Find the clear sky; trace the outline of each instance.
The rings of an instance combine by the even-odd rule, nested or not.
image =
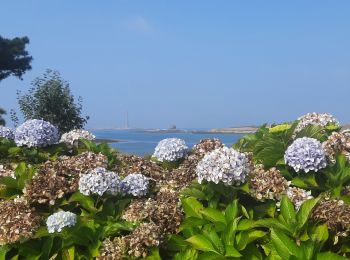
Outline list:
[[[58,69],[64,78],[70,82],[73,93],[83,97],[84,114],[91,116],[88,124],[89,128],[125,126],[125,111],[129,111],[131,127],[167,127],[174,124],[181,128],[204,128],[259,124],[292,120],[307,112],[331,112],[343,123],[350,123],[349,102],[350,90],[350,1],[304,1],[245,1],[187,1],[151,1],[67,1],[3,0],[1,4],[0,33],[3,37],[28,36],[30,40],[29,51],[33,57],[32,70],[26,73],[23,82],[13,77],[0,82],[0,107],[17,109],[16,90],[26,91],[35,77],[42,75],[46,68]]]

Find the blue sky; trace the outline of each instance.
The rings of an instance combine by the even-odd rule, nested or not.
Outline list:
[[[350,123],[349,103],[350,91],[350,1],[203,1],[67,1],[19,1],[13,0],[1,2],[0,33],[3,37],[28,36],[31,40],[28,50],[33,57],[32,70],[26,73],[23,82],[13,77],[0,82],[0,106],[9,110],[13,108],[17,109],[16,90],[26,91],[35,77],[42,75],[46,68],[58,69],[64,78],[70,82],[73,93],[83,97],[84,114],[91,116],[88,128],[124,127],[125,113],[129,112],[131,127],[167,127],[174,124],[181,128],[205,128],[260,124],[267,122],[278,122],[290,120],[308,112],[331,112],[343,123]]]

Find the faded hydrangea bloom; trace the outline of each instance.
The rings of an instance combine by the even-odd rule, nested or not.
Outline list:
[[[18,127],[15,131],[15,141],[18,146],[39,147],[43,147],[57,143],[59,139],[59,134],[57,128],[50,123],[43,120],[33,119],[27,121]]]
[[[336,200],[328,198],[324,198],[314,208],[311,216],[314,220],[326,223],[329,229],[338,236],[348,236],[350,233],[350,205],[348,205],[342,200]]]
[[[290,166],[297,172],[301,170],[306,172],[313,171],[317,171],[321,169],[326,167],[327,164],[326,159],[325,152],[322,147],[322,144],[318,140],[313,138],[303,137],[304,138],[299,138],[294,141],[287,149],[284,156],[285,162]]]
[[[268,170],[264,170],[263,165],[257,165],[254,169],[250,175],[249,183],[251,195],[258,200],[261,201],[268,199],[280,200],[283,194],[285,194],[288,187],[290,183],[284,178],[278,169],[272,168]]]
[[[40,226],[40,222],[41,218],[37,212],[23,201],[6,200],[8,201],[0,201],[0,245],[18,242],[23,240],[32,238]]]
[[[298,118],[299,122],[294,132],[296,134],[298,133],[307,126],[311,125],[315,125],[323,127],[325,127],[328,125],[333,125],[340,126],[339,122],[335,117],[328,113],[318,113],[312,112],[314,113],[308,113]]]
[[[61,232],[64,227],[71,227],[75,225],[77,221],[77,217],[76,214],[70,212],[60,211],[49,216],[46,222],[46,223],[48,230],[49,233],[60,232]]]
[[[99,167],[82,174],[81,175],[79,181],[79,190],[83,195],[97,194],[101,196],[106,192],[115,195],[119,192],[120,178],[116,173],[108,171],[105,168]]]
[[[186,156],[188,152],[188,148],[184,140],[177,138],[168,138],[160,141],[155,149],[155,151],[153,155],[153,157],[158,158],[156,159],[162,162],[163,161],[176,161],[179,159],[186,157]]]
[[[151,222],[152,223],[143,223],[138,226],[132,233],[124,237],[125,243],[128,249],[127,253],[136,257],[141,257],[145,258],[148,254],[151,247],[157,247],[161,244],[164,239],[163,233],[161,228],[155,224]]]
[[[130,174],[123,179],[120,184],[121,190],[123,193],[137,197],[145,196],[147,194],[149,186],[149,179],[145,176],[141,174]]]
[[[325,151],[326,155],[328,159],[331,163],[335,163],[336,161],[336,155],[340,153],[344,154],[349,162],[350,160],[350,133],[346,131],[341,131],[343,132],[334,132],[330,135],[326,141],[322,143],[322,146]]]
[[[244,183],[246,176],[249,172],[249,160],[247,155],[243,153],[237,151],[232,148],[223,147],[215,150],[205,155],[201,161],[197,165],[196,171],[198,178],[198,182],[202,183],[203,180],[210,181],[217,183],[222,182],[227,185],[237,184]]]
[[[14,133],[12,129],[7,127],[3,126],[0,125],[0,138],[5,138],[10,140],[14,140],[15,136],[14,138]]]
[[[299,210],[300,207],[304,201],[314,198],[313,197],[311,194],[311,191],[307,191],[303,189],[295,187],[289,187],[286,193],[288,197],[293,203],[294,204],[296,209]]]
[[[95,136],[89,132],[85,130],[81,129],[75,129],[67,133],[65,133],[61,136],[60,143],[65,143],[68,147],[72,147],[75,143],[79,141],[79,139],[84,139],[89,140],[91,141],[95,139]]]

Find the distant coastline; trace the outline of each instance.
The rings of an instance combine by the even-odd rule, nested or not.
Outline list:
[[[207,130],[197,130],[175,129],[147,129],[135,128],[123,129],[119,128],[101,129],[93,129],[98,131],[119,130],[125,130],[137,132],[156,133],[181,133],[202,134],[242,134],[253,133],[257,131],[258,127],[250,126],[243,126],[245,127],[241,127],[219,128],[215,128]],[[117,140],[113,140],[111,141],[118,142],[118,140]]]

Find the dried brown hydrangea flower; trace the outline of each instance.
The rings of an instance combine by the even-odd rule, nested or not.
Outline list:
[[[12,165],[8,164],[2,165],[4,164],[0,164],[0,177],[13,177],[14,179],[15,175],[15,168],[17,168]]]
[[[163,242],[164,238],[162,231],[160,227],[153,223],[142,223],[130,234],[124,237],[125,244],[128,249],[127,252],[128,254],[137,257],[146,257],[149,252],[149,248],[153,247],[157,247]]]
[[[126,259],[123,257],[126,251],[125,240],[124,242],[124,237],[117,237],[112,241],[108,238],[103,241],[102,246],[100,250],[100,255],[95,259],[100,260],[119,260]]]
[[[0,245],[8,244],[13,243],[31,238],[40,226],[41,219],[39,215],[36,213],[34,208],[30,208],[25,202],[21,201],[16,201],[11,200],[0,202]]]
[[[283,194],[285,194],[288,187],[289,183],[282,175],[278,169],[274,168],[268,169],[270,170],[265,170],[262,165],[256,165],[253,171],[251,172],[249,180],[249,184],[251,195],[259,201],[263,201],[267,199],[280,200]]]
[[[296,209],[299,210],[300,207],[304,201],[314,198],[313,197],[311,194],[311,191],[309,191],[296,187],[289,187],[286,191],[286,193],[288,197],[293,203]]]
[[[135,155],[126,155],[120,154],[119,159],[122,163],[123,164],[118,167],[118,173],[119,175],[124,177],[130,174],[131,173],[135,173],[142,174],[154,180],[159,181],[163,180],[165,176],[168,172],[154,162]]]
[[[170,189],[162,188],[157,194],[153,200],[152,198],[146,199],[138,199],[131,202],[129,206],[125,209],[123,213],[122,218],[128,221],[133,222],[147,221],[156,224],[160,229],[164,235],[171,233],[176,233],[183,219],[183,214],[181,209],[179,205],[178,192]]]
[[[122,218],[130,222],[138,222],[150,219],[150,215],[152,212],[156,204],[154,199],[148,198],[140,198],[138,199],[134,199],[124,210],[122,216]]]
[[[346,236],[350,234],[350,205],[345,204],[343,200],[336,200],[328,198],[325,198],[318,203],[313,210],[311,217],[315,220],[327,224],[328,228],[338,236]]]
[[[322,143],[323,148],[325,151],[327,157],[331,163],[335,163],[336,161],[336,156],[339,152],[340,153],[344,154],[347,158],[349,162],[350,160],[350,133],[348,132],[333,132],[328,138],[325,142]]]
[[[90,152],[86,152],[79,155],[71,157],[62,157],[55,161],[48,161],[41,166],[36,174],[23,190],[24,196],[30,203],[48,203],[53,205],[57,199],[61,198],[65,195],[73,192],[78,189],[79,174],[84,173],[88,170],[100,167],[107,167],[108,162],[107,157],[101,154],[95,154]]]

